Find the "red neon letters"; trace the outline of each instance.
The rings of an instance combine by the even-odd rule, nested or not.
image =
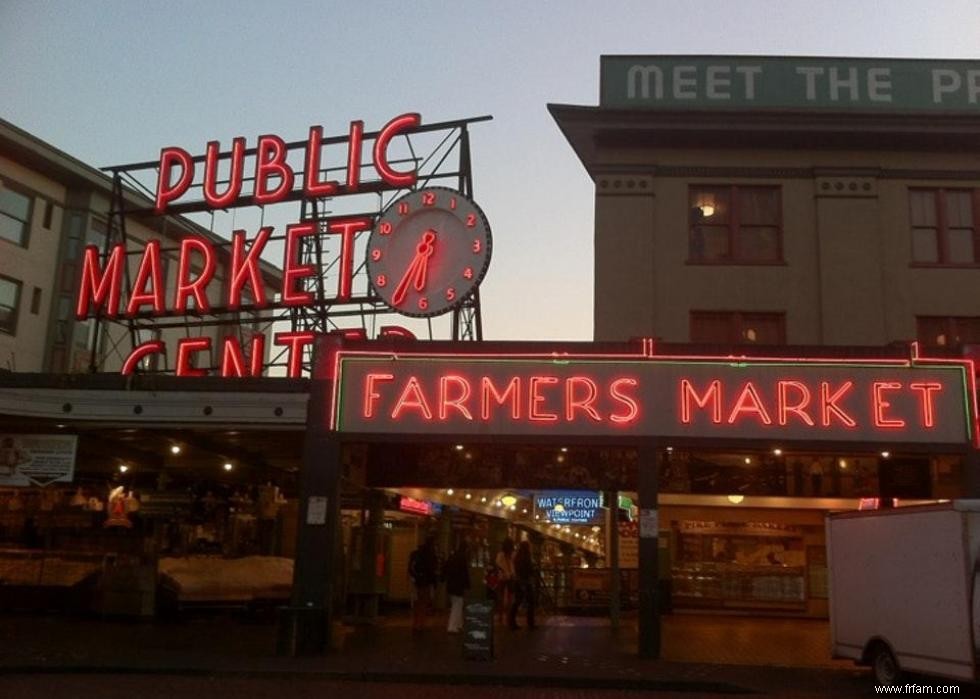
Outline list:
[[[323,127],[312,126],[305,147],[303,162],[304,171],[298,175],[288,161],[289,147],[279,136],[268,134],[258,137],[254,154],[254,187],[250,201],[242,201],[246,153],[246,140],[242,137],[233,138],[231,153],[221,154],[218,140],[207,143],[203,179],[200,183],[206,205],[217,210],[243,203],[266,205],[283,201],[292,194],[297,178],[302,182],[302,194],[307,197],[322,197],[357,192],[361,185],[361,163],[364,135],[363,121],[350,122],[347,145],[345,189],[341,191],[338,181],[321,179],[321,161],[323,145]],[[183,148],[169,147],[161,150],[154,209],[157,214],[166,213],[169,206],[186,194],[195,182],[195,158]],[[388,153],[390,145],[396,137],[419,127],[421,119],[417,113],[407,113],[394,118],[383,127],[374,139],[372,164],[381,182],[389,187],[404,188],[412,186],[417,180],[417,170],[396,170],[391,164]],[[219,184],[219,163],[224,156],[230,159],[228,183]],[[225,191],[218,192],[221,185]]]
[[[639,414],[638,380],[630,378],[619,378],[602,383],[585,376],[562,377],[542,375],[517,376],[501,381],[489,376],[470,377],[455,373],[446,373],[431,381],[414,374],[397,380],[394,374],[387,372],[367,372],[364,377],[360,417],[366,420],[385,419],[397,421],[410,417],[427,422],[463,421],[488,423],[501,419],[534,423],[575,423],[582,420],[593,422],[609,421],[620,426],[635,422]]]

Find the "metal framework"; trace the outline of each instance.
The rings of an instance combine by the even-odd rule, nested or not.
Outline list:
[[[302,307],[286,306],[276,301],[261,308],[244,303],[237,311],[218,305],[207,311],[144,313],[125,319],[96,315],[89,365],[90,372],[102,371],[107,359],[125,357],[141,343],[167,335],[224,327],[223,335],[236,335],[244,348],[254,333],[265,333],[267,340],[263,373],[279,373],[286,365],[286,348],[272,344],[273,332],[310,332],[319,333],[360,328],[371,338],[387,325],[400,325],[427,339],[483,340],[480,300],[478,289],[451,312],[450,338],[436,336],[431,318],[421,323],[401,315],[384,303],[371,288],[366,271],[366,241],[371,231],[356,233],[351,296],[342,300],[333,295],[341,265],[339,236],[327,233],[330,220],[355,216],[376,219],[392,201],[407,191],[394,188],[379,180],[362,180],[355,193],[341,186],[337,197],[309,199],[302,190],[303,168],[293,167],[298,185],[284,197],[284,203],[265,208],[252,202],[251,195],[239,197],[226,211],[251,208],[267,226],[268,208],[299,205],[299,215],[285,216],[288,223],[316,221],[318,234],[303,238],[299,263],[312,265],[316,273],[303,279],[300,288],[313,294],[313,302]],[[134,266],[143,251],[127,228],[127,221],[140,220],[174,237],[174,244],[160,248],[164,258],[175,258],[180,250],[176,238],[185,232],[209,235],[219,259],[230,259],[230,228],[222,237],[214,234],[214,213],[203,199],[173,203],[164,216],[157,216],[151,205],[132,193],[152,198],[160,162],[149,161],[102,168],[112,176],[112,190],[103,257],[104,262],[114,244],[122,243],[126,249],[125,286],[130,290]],[[469,126],[493,117],[481,117],[427,124],[405,132],[397,140],[398,154],[389,161],[401,169],[413,169],[419,174],[414,189],[439,184],[473,196],[473,186]],[[174,373],[171,356],[161,363],[143,363],[138,370],[145,373]],[[340,167],[321,167],[320,177],[346,181],[347,164]],[[268,247],[280,247],[285,239],[285,225],[275,225]],[[307,140],[287,143],[287,158],[301,156]],[[347,145],[348,135],[323,138],[323,147]],[[210,225],[203,226],[186,219],[183,215],[210,214]],[[304,374],[312,369],[312,344],[303,355]],[[202,193],[202,184],[196,177],[188,192]],[[245,176],[242,192],[254,185],[254,177]],[[365,144],[377,137],[378,131],[363,134]],[[217,368],[217,348],[212,348],[212,370]],[[370,163],[361,161],[361,173],[371,172]],[[256,148],[245,150],[245,158],[255,158]],[[206,161],[203,155],[192,158],[196,166]],[[221,161],[232,156],[229,151],[221,153]]]

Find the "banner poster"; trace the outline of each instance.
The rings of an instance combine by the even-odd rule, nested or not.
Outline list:
[[[77,435],[21,435],[0,433],[0,487],[16,487],[39,486],[43,487],[55,482],[69,482],[73,481],[77,443]]]

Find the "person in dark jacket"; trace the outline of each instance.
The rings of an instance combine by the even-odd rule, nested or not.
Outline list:
[[[534,616],[536,599],[536,586],[537,572],[532,559],[529,541],[521,541],[514,556],[514,600],[511,606],[509,616],[509,625],[511,629],[518,629],[516,618],[519,609],[522,604],[526,605],[527,627],[531,629],[535,628]]]
[[[438,580],[438,557],[435,544],[435,536],[430,534],[425,540],[411,555],[409,561],[409,574],[415,588],[415,602],[413,610],[413,630],[418,631],[424,629],[432,606],[434,588]]]
[[[451,605],[447,629],[449,633],[457,633],[461,631],[463,626],[463,606],[464,596],[470,587],[470,577],[468,548],[465,541],[461,541],[455,551],[447,560],[444,569],[444,576],[447,592],[450,598]]]

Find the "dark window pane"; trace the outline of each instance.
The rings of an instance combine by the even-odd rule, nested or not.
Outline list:
[[[939,254],[937,230],[933,228],[917,228],[912,230],[912,257],[914,262],[931,263],[939,262]]]
[[[0,331],[11,334],[15,334],[16,328],[20,290],[21,286],[19,282],[4,278],[0,278]]]
[[[780,344],[784,343],[783,318],[782,314],[770,314],[742,314],[741,335],[744,342],[760,344]]]
[[[917,227],[934,227],[937,225],[936,218],[936,207],[935,200],[936,192],[931,190],[927,191],[919,190],[910,190],[910,211],[911,225]]]
[[[41,304],[42,296],[42,291],[39,287],[34,287],[32,293],[31,303],[31,307],[30,312],[35,315],[39,313]]]
[[[778,190],[773,188],[753,187],[739,188],[739,207],[738,216],[740,225],[779,225],[779,209]]]
[[[750,261],[776,261],[780,260],[779,247],[779,231],[777,227],[741,226],[738,232],[737,255],[738,259]]]
[[[22,246],[26,239],[27,225],[23,222],[12,217],[4,213],[0,212],[0,237]]]
[[[701,225],[694,228],[691,237],[691,258],[698,260],[726,260],[731,258],[730,251],[729,228],[725,226],[715,226]]]
[[[917,320],[917,338],[924,346],[937,347],[942,347],[951,343],[947,335],[947,321],[945,318],[933,317],[919,317]]]
[[[947,262],[957,264],[964,264],[973,263],[975,259],[974,254],[974,234],[972,229],[958,228],[948,230],[947,241]]]
[[[691,341],[696,343],[715,344],[727,344],[731,342],[732,330],[732,319],[731,314],[696,312],[691,313]]]
[[[28,223],[30,217],[31,199],[25,195],[7,188],[0,187],[0,211],[23,222]]]
[[[955,334],[954,339],[956,344],[973,344],[980,343],[980,318],[961,317],[953,319],[953,325]]]
[[[973,228],[973,222],[972,205],[970,192],[966,191],[946,191],[946,209],[947,225],[952,228]]]

